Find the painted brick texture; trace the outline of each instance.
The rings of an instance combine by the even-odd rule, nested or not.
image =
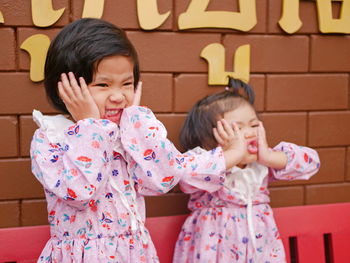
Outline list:
[[[275,207],[340,202],[350,202],[350,104],[349,100],[350,76],[350,34],[321,34],[319,30],[316,1],[300,1],[299,15],[303,24],[295,34],[286,34],[277,23],[281,17],[282,1],[272,0],[256,0],[257,14],[257,24],[248,32],[224,28],[217,29],[209,28],[179,30],[178,19],[193,0],[171,0],[157,1],[159,14],[170,12],[170,16],[156,29],[147,31],[141,29],[137,11],[137,1],[125,1],[105,0],[105,7],[102,18],[123,28],[138,51],[143,85],[143,93],[141,104],[151,108],[168,130],[168,137],[180,150],[179,133],[187,113],[197,100],[207,95],[224,90],[222,86],[208,86],[208,63],[199,56],[203,48],[212,43],[221,43],[225,48],[225,70],[233,71],[233,57],[238,46],[250,44],[250,82],[256,94],[255,107],[266,129],[269,144],[272,148],[281,141],[288,141],[315,148],[321,157],[321,168],[318,174],[308,181],[276,182],[271,185],[271,205]],[[20,49],[21,44],[29,37],[35,34],[45,34],[52,40],[63,26],[81,17],[85,1],[61,0],[52,0],[53,9],[65,8],[62,17],[50,27],[38,28],[32,23],[31,0],[0,0],[0,9],[5,21],[0,27],[0,133],[0,227],[8,227],[47,224],[46,202],[42,187],[31,173],[29,151],[32,135],[36,128],[31,116],[32,110],[37,109],[47,114],[58,114],[47,101],[42,82],[34,83],[29,79],[30,57],[26,51]],[[188,197],[176,187],[166,195],[146,198],[147,216],[161,216],[188,213],[187,206]],[[234,0],[209,1],[206,11],[222,11],[239,12],[238,1]],[[341,2],[334,1],[332,5],[333,17],[339,16]]]
[[[350,42],[350,36],[323,36],[317,35],[311,37],[311,70],[317,72],[350,72],[350,62],[348,58],[350,57],[350,52],[349,48]],[[327,50],[331,50],[331,52],[327,52]]]
[[[3,70],[15,70],[16,68],[15,46],[15,33],[13,28],[0,28],[0,39],[1,43],[0,56],[1,57],[0,64],[0,69]]]

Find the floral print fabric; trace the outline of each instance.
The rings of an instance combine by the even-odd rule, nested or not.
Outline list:
[[[177,241],[174,256],[173,263],[225,263],[229,262],[250,263],[261,263],[286,262],[283,245],[273,217],[273,212],[269,204],[270,199],[267,187],[270,181],[279,180],[291,180],[308,179],[318,171],[320,164],[317,152],[312,149],[295,145],[291,143],[282,142],[273,149],[285,152],[288,160],[284,170],[273,170],[256,163],[249,164],[243,169],[234,167],[226,173],[226,178],[222,185],[207,182],[203,183],[188,175],[184,176],[180,182],[181,189],[186,193],[191,194],[188,206],[192,212],[185,222]],[[201,150],[195,148],[196,152]]]
[[[108,263],[147,262],[158,262],[156,252],[147,230],[143,225],[145,218],[144,195],[159,195],[167,192],[175,186],[183,174],[198,173],[204,178],[210,177],[214,181],[221,181],[225,174],[225,164],[221,148],[199,154],[181,154],[166,137],[166,129],[155,117],[151,110],[143,107],[134,106],[124,109],[119,127],[108,120],[84,119],[65,129],[63,136],[51,136],[50,138],[62,138],[55,142],[46,135],[49,130],[52,135],[53,129],[44,125],[35,132],[31,146],[32,172],[44,188],[47,201],[49,223],[51,228],[51,236],[37,262],[104,262]],[[47,116],[38,123],[51,123],[44,121]]]

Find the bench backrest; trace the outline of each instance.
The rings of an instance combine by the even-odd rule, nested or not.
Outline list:
[[[340,204],[334,204],[292,207],[278,208],[273,209],[274,213],[286,251],[288,262],[307,263],[350,263],[350,203],[342,203]],[[49,226],[35,226],[33,227],[25,227],[0,229],[0,262],[13,262],[24,263],[35,262],[49,237]],[[179,216],[171,216],[147,218],[146,225],[150,232],[154,243],[157,249],[161,263],[168,263],[172,262],[172,257],[176,240],[181,227],[187,216],[181,215]]]

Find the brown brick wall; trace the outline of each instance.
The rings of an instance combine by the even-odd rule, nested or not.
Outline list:
[[[136,1],[124,1],[106,0],[103,18],[125,29],[139,53],[144,89],[142,104],[151,108],[168,129],[169,138],[179,147],[178,133],[184,119],[194,102],[205,95],[223,90],[222,86],[208,86],[208,66],[206,61],[200,57],[201,50],[207,45],[215,42],[223,44],[226,50],[226,70],[232,71],[232,58],[236,49],[243,44],[251,44],[251,67],[250,82],[256,91],[256,107],[268,132],[268,139],[271,146],[283,140],[312,147],[318,150],[322,164],[319,173],[309,181],[275,182],[270,187],[273,207],[340,202],[350,202],[350,120],[349,87],[350,57],[350,35],[334,34],[320,34],[318,27],[316,1],[300,1],[300,18],[303,24],[299,31],[293,34],[287,34],[277,25],[281,15],[281,0],[256,0],[257,10],[257,25],[246,33],[231,29],[200,29],[178,30],[178,16],[185,11],[192,0],[169,0],[157,1],[159,13],[171,12],[170,16],[160,27],[150,31],[141,30],[138,20]],[[35,179],[30,170],[29,147],[32,135],[36,127],[31,118],[33,107],[45,113],[57,113],[46,101],[42,82],[34,83],[29,79],[30,59],[28,53],[20,49],[21,44],[30,36],[41,33],[52,39],[63,26],[76,19],[81,17],[84,1],[62,0],[52,0],[54,9],[66,8],[63,15],[54,25],[46,28],[35,27],[31,18],[31,6],[28,0],[0,0],[0,10],[6,22],[0,25],[0,133],[0,227],[7,227],[46,224],[46,204],[42,187]],[[176,187],[171,193],[163,196],[146,198],[148,216],[188,213],[186,206],[188,197]],[[238,0],[211,0],[207,9],[214,11],[238,11]],[[340,3],[336,2],[333,9],[334,16],[339,15]]]

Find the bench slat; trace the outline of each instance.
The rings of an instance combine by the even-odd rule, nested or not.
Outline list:
[[[0,229],[0,262],[12,261],[23,262],[36,262],[36,260],[39,256],[46,243],[49,238],[50,234],[50,230],[48,224],[43,226],[39,226],[21,227],[16,228]]]
[[[324,244],[323,235],[319,233],[315,235],[306,235],[298,236],[297,239],[298,249],[298,253],[297,251],[299,261],[297,262],[304,263],[310,263],[314,262],[321,263],[326,263],[325,259]]]
[[[349,263],[350,261],[350,233],[348,232],[344,232],[340,233],[336,233],[332,234],[332,239],[334,262],[337,263]],[[350,224],[350,218],[347,219],[349,219],[349,223],[347,224]]]
[[[172,216],[160,217],[148,218],[146,221],[146,226],[148,230],[149,230],[151,234],[152,240],[157,250],[157,253],[161,263],[166,262],[172,262],[173,255],[174,251],[174,247],[179,233],[185,220],[187,217],[187,215],[182,215],[178,216]]]

